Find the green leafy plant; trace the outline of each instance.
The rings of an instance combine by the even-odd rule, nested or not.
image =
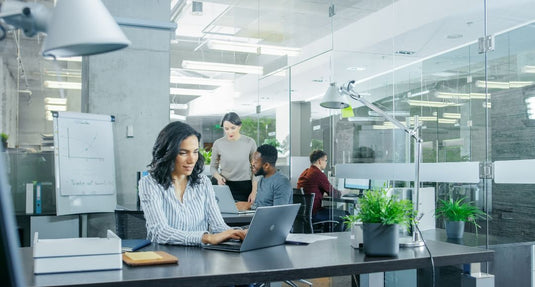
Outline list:
[[[204,161],[205,165],[209,165],[211,162],[211,156],[212,152],[211,150],[207,150],[203,148],[202,147],[199,151],[203,156],[204,157]]]
[[[463,221],[472,223],[476,228],[480,228],[480,225],[477,224],[477,219],[485,219],[489,216],[472,203],[474,202],[469,202],[465,201],[466,197],[462,197],[454,201],[452,197],[447,200],[439,199],[439,205],[436,210],[435,213],[436,216],[448,221]]]
[[[412,205],[412,202],[408,200],[398,200],[395,195],[389,196],[385,188],[383,186],[381,189],[369,190],[365,192],[363,197],[359,201],[359,212],[355,215],[349,215],[344,217],[346,226],[349,228],[354,222],[360,221],[364,223],[380,223],[385,225],[398,224],[408,227],[415,221],[415,212]]]

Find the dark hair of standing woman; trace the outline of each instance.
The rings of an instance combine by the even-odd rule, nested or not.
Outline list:
[[[227,121],[233,124],[233,125],[240,126],[242,125],[242,122],[239,116],[234,112],[229,112],[224,115],[221,121],[221,127],[223,127],[224,122]]]
[[[183,140],[193,135],[197,137],[199,143],[201,139],[201,134],[187,124],[178,121],[170,123],[160,131],[160,132],[153,147],[152,155],[153,157],[152,161],[148,166],[150,169],[150,173],[156,181],[166,189],[170,187],[172,180],[171,175],[174,170],[176,158],[180,150],[180,146]],[[189,178],[192,185],[198,184],[200,181],[200,175],[204,168],[204,157],[199,153],[198,159]]]

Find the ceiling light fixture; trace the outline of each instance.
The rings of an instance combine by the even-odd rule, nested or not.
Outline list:
[[[413,94],[410,92],[407,93],[407,95],[409,98],[423,95],[429,94],[430,91],[428,90],[423,90],[425,91],[418,92]]]
[[[209,49],[228,51],[241,52],[257,54],[271,55],[284,56],[282,55],[293,56],[298,56],[301,49],[288,47],[267,45],[238,42],[234,42],[215,40],[210,40],[206,43]]]
[[[524,73],[535,73],[535,66],[530,65],[526,65],[520,69]]]
[[[482,88],[489,87],[487,88],[500,89],[509,89],[510,87],[510,86],[509,82],[488,81],[487,82],[483,80],[477,80],[475,84],[476,87]]]
[[[174,88],[170,88],[170,94],[173,95],[183,95],[200,96],[204,96],[213,95],[213,91],[209,90],[193,89]]]
[[[234,82],[231,80],[218,79],[208,78],[193,77],[181,76],[171,76],[170,79],[170,83],[177,84],[187,84],[198,85],[215,86],[219,86],[230,85]]]
[[[489,92],[488,94],[482,93],[459,93],[441,92],[437,92],[436,95],[437,98],[448,99],[460,99],[464,100],[473,99],[484,99],[487,97],[484,95],[488,95],[489,99],[491,95]]]
[[[0,9],[0,18],[10,25],[23,30],[26,36],[31,37],[40,32],[48,33],[42,45],[42,56],[50,56],[54,58],[65,57],[91,55],[113,51],[127,47],[130,43],[117,24],[115,20],[100,0],[84,1],[75,1],[59,0],[56,5],[53,12],[45,6],[39,3],[30,3],[15,1],[4,1]]]
[[[58,105],[66,105],[67,103],[67,98],[57,98],[46,97],[44,98],[44,102],[45,104]]]
[[[46,80],[43,84],[45,85],[43,86],[47,88],[60,89],[66,89],[81,90],[81,83],[77,82],[70,82],[54,81],[50,81]]]
[[[170,109],[177,110],[187,110],[188,108],[188,104],[182,104],[174,103],[170,103]]]
[[[445,118],[458,119],[462,118],[460,113],[448,113],[446,112],[441,115]]]
[[[430,101],[412,100],[407,100],[408,104],[412,106],[432,107],[442,108],[445,107],[450,106],[453,104],[451,103],[442,102]]]
[[[263,66],[242,65],[230,64],[211,62],[191,61],[187,60],[182,60],[182,66],[184,69],[201,70],[227,72],[241,73],[248,74],[254,74],[263,75]]]
[[[55,59],[52,57],[45,57],[46,60],[66,61],[67,62],[82,62],[82,57],[59,57]]]
[[[451,119],[443,118],[439,118],[438,121],[438,123],[447,124],[453,124],[457,123],[457,119]]]

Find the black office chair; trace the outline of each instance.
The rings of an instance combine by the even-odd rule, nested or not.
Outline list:
[[[146,222],[144,216],[143,211],[121,210],[115,210],[116,234],[122,239],[144,239],[147,237]]]
[[[327,229],[328,230],[334,230],[339,222],[335,220],[329,220],[314,222],[312,220],[312,212],[315,194],[293,194],[293,203],[300,203],[301,205],[299,209],[295,220],[292,229],[292,233],[315,233],[322,232]],[[325,227],[329,226],[330,228]]]

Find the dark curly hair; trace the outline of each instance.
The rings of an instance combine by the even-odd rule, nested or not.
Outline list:
[[[197,137],[200,143],[201,138],[201,134],[187,124],[178,121],[176,122],[172,122],[162,129],[159,134],[153,147],[152,155],[153,157],[152,161],[148,166],[150,169],[150,173],[154,179],[166,189],[170,187],[172,182],[171,173],[174,171],[176,158],[180,150],[180,146],[183,140],[193,135]],[[200,175],[204,168],[204,158],[200,152],[198,159],[189,178],[192,185],[200,183]]]
[[[268,163],[274,167],[275,167],[278,156],[278,153],[275,147],[271,145],[267,144],[263,144],[257,148],[257,152],[260,153],[260,159],[261,157],[263,163]]]

